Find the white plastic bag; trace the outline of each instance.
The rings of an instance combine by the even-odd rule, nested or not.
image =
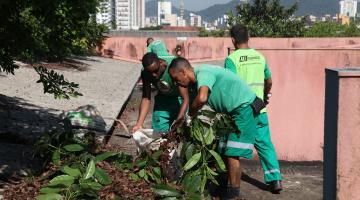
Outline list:
[[[148,151],[152,150],[155,151],[159,149],[161,143],[167,140],[160,137],[163,136],[158,132],[154,132],[153,129],[140,129],[134,133],[132,134],[133,138],[137,147],[138,152],[140,153],[144,151]]]

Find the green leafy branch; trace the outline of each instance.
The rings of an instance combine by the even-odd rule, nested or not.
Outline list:
[[[163,152],[162,150],[158,150],[150,154],[147,152],[143,152],[139,157],[132,165],[133,172],[130,175],[132,179],[136,181],[140,179],[141,178],[145,180],[146,182],[150,182],[161,183],[162,181],[162,174],[160,166],[159,158]]]
[[[153,188],[155,194],[159,197],[165,199],[204,199],[209,198],[206,189],[206,185],[209,181],[215,184],[218,184],[216,178],[220,172],[226,171],[226,167],[220,155],[215,150],[217,147],[217,138],[223,135],[232,132],[238,132],[234,122],[229,115],[219,114],[212,111],[204,110],[199,113],[199,114],[191,123],[189,128],[184,126],[178,129],[178,133],[182,136],[183,145],[181,154],[184,161],[183,170],[184,170],[181,182],[181,188],[175,188],[168,185],[155,185]]]
[[[70,82],[66,80],[62,74],[59,74],[53,70],[48,70],[47,68],[40,66],[41,67],[36,67],[34,68],[38,74],[39,74],[40,78],[37,82],[38,83],[42,83],[44,88],[44,93],[46,93],[53,94],[55,99],[70,99],[70,97],[76,97],[81,96],[83,95],[76,90],[80,86],[74,82]]]
[[[56,148],[52,156],[52,163],[58,166],[59,170],[51,175],[58,174],[50,180],[48,185],[40,189],[40,194],[37,198],[38,200],[57,199],[64,199],[66,200],[84,198],[98,198],[98,193],[103,187],[112,183],[110,178],[106,171],[96,166],[96,164],[118,154],[119,153],[107,152],[94,156],[89,153],[83,145],[77,144],[69,144],[62,147],[49,146],[52,148]]]

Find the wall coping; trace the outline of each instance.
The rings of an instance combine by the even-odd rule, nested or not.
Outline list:
[[[360,67],[358,68],[327,68],[325,69],[327,73],[330,72],[335,73],[340,77],[360,77]]]

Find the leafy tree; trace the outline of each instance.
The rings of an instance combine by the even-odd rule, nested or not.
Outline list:
[[[89,0],[85,1],[75,0],[54,0],[50,1],[32,0],[2,0],[0,3],[0,72],[3,71],[14,74],[14,70],[19,67],[14,64],[14,60],[21,60],[29,63],[33,63],[41,60],[48,61],[60,61],[70,55],[83,55],[93,52],[94,48],[103,38],[102,34],[107,28],[103,25],[98,25],[95,20],[95,15],[98,6],[101,0]],[[48,91],[58,91],[55,89]]]
[[[255,0],[251,3],[241,4],[236,7],[236,13],[229,12],[228,14],[229,18],[228,23],[230,26],[237,23],[245,24],[248,28],[251,36],[260,37],[296,37],[303,36],[305,29],[305,18],[295,19],[293,16],[298,7],[297,3],[293,4],[291,7],[287,8],[281,5],[279,0]]]
[[[227,33],[225,29],[221,29],[210,31],[209,31],[204,28],[199,28],[199,37],[223,37],[227,35]]]
[[[352,22],[348,25],[343,25],[339,23],[335,22],[318,22],[314,24],[313,25],[313,26],[309,28],[305,34],[306,37],[356,37],[360,36],[360,28],[358,28],[354,22]]]

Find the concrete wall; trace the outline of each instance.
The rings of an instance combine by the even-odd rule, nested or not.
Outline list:
[[[119,37],[117,36],[126,37],[197,37],[199,33],[195,27],[195,30],[186,28],[188,29],[175,31],[173,30],[119,30],[113,31],[115,30],[110,30],[109,34],[106,34],[106,36],[113,37]]]
[[[325,130],[324,167],[324,199],[336,199],[341,200],[354,199],[360,199],[360,171],[358,166],[360,162],[360,148],[359,144],[360,136],[359,132],[360,128],[360,68],[346,69],[326,69],[326,89],[325,112]]]
[[[227,49],[228,47],[232,47],[231,41],[227,38],[202,38],[196,37],[192,38],[188,37],[165,37],[161,38],[166,44],[170,53],[174,53],[175,45],[181,45],[183,49],[183,53],[182,55],[194,61],[204,61],[224,59],[227,55],[228,50]],[[146,50],[146,37],[108,37],[105,41],[99,50],[100,54],[104,56],[127,60],[139,61],[142,57]]]
[[[268,110],[273,141],[277,150],[279,159],[293,161],[302,161],[323,160],[324,114],[325,84],[325,67],[360,67],[360,38],[252,38],[249,44],[263,53],[267,59],[272,75],[274,85],[272,91],[273,95]],[[233,48],[230,38],[163,38],[167,45],[169,50],[174,49],[177,44],[183,45],[184,49],[183,55],[188,58],[193,62],[217,60],[224,60],[227,54],[229,48]],[[110,52],[112,57],[128,60],[136,61],[140,60],[145,51],[145,44],[146,38],[116,37],[111,37],[105,41],[100,51],[105,57]]]

